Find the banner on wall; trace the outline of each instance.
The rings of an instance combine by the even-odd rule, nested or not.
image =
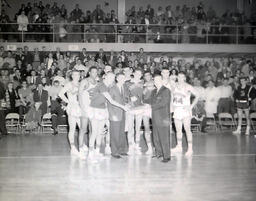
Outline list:
[[[77,45],[69,45],[68,48],[69,51],[79,51],[79,46]]]
[[[5,48],[9,51],[16,51],[17,48],[16,45],[7,45],[7,48]]]

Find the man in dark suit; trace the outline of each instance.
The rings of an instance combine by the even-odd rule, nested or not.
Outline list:
[[[124,156],[127,155],[128,149],[128,145],[127,138],[125,134],[125,111],[121,108],[114,105],[108,102],[109,119],[110,123],[110,139],[111,155],[116,158],[121,158],[120,154]],[[109,90],[109,93],[112,99],[122,105],[125,105],[125,91],[127,91],[124,87],[125,80],[125,76],[123,73],[119,73],[116,75],[116,79],[117,83],[112,86]]]
[[[43,116],[46,112],[47,114],[47,107],[48,93],[47,91],[43,89],[43,87],[42,83],[40,83],[37,85],[37,89],[35,89],[33,96],[34,103],[35,102],[41,102],[40,108],[42,112],[42,114]]]
[[[4,102],[5,96],[5,89],[4,85],[0,80],[0,130],[1,134],[0,133],[0,138],[1,140],[1,135],[8,135],[7,134],[7,132],[5,118],[5,109],[3,104],[2,103]]]
[[[154,83],[156,87],[157,88],[153,90],[151,97],[150,102],[152,109],[152,117],[153,137],[153,141],[155,146],[156,152],[156,156],[160,158],[160,157],[164,157],[163,158],[162,162],[166,162],[170,161],[170,90],[164,86],[163,85],[163,81],[161,75],[158,74],[154,76]]]

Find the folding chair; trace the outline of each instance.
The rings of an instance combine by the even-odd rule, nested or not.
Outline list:
[[[201,124],[199,123],[193,123],[198,121],[194,118],[196,117],[192,117],[191,122],[191,129],[192,133],[199,133],[201,130]]]
[[[206,121],[207,119],[206,124],[207,129],[210,128],[215,128],[213,129],[217,132],[218,129],[217,124],[215,118],[213,114],[207,114],[206,117]]]
[[[250,114],[250,118],[252,129],[252,130],[256,131],[256,112]]]
[[[218,116],[220,128],[222,130],[226,127],[230,127],[232,129],[236,127],[236,125],[232,116],[230,113],[220,113]]]
[[[6,119],[6,126],[8,133],[12,133],[13,132],[17,134],[20,130],[20,117],[18,113],[11,113],[7,114],[7,115],[5,119]]]
[[[68,132],[68,125],[66,124],[61,124],[63,125],[58,125],[57,129],[58,131],[58,133],[64,133],[64,134]],[[65,115],[61,116],[64,118],[67,116]]]
[[[41,132],[44,133],[52,133],[53,131],[52,126],[51,113],[48,113],[44,114],[42,118],[41,125],[40,124],[41,128]]]

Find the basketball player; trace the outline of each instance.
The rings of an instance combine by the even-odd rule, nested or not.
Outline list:
[[[139,145],[140,143],[140,139],[141,135],[140,130],[142,122],[142,115],[140,114],[133,115],[128,113],[126,122],[128,133],[129,150],[129,154],[130,154],[135,151],[137,154],[141,154],[140,146]],[[133,74],[135,76],[129,81],[125,83],[129,91],[128,93],[129,95],[129,103],[133,108],[135,107],[142,106],[143,104],[143,86],[144,82],[142,79],[142,70],[136,68]],[[134,122],[136,123],[135,126],[135,140],[134,137]]]
[[[86,78],[81,81],[79,89],[79,102],[81,109],[81,125],[79,133],[79,145],[80,155],[81,159],[85,159],[89,144],[88,143],[89,136],[86,135],[88,130],[89,123],[90,107],[90,102],[91,104],[90,97],[90,91],[91,91],[96,87],[97,83],[97,79],[98,71],[96,66],[92,66],[88,71],[89,77]]]
[[[198,95],[197,91],[190,85],[186,82],[186,76],[184,72],[179,72],[178,77],[178,81],[175,85],[173,84],[170,86],[171,88],[173,98],[172,99],[172,106],[174,114],[173,114],[177,135],[177,145],[174,149],[173,152],[181,152],[182,150],[182,128],[183,124],[186,132],[186,133],[188,144],[188,149],[186,153],[186,156],[191,156],[193,153],[192,142],[191,121],[192,113],[192,109],[197,103],[199,98]],[[196,97],[191,105],[190,101],[191,95],[192,94]]]
[[[79,128],[80,127],[80,123],[81,111],[78,100],[78,91],[80,82],[80,72],[74,69],[71,73],[71,81],[66,84],[65,85],[61,90],[59,93],[59,96],[63,101],[67,103],[66,111],[68,115],[68,119],[69,129],[68,136],[71,149],[70,153],[73,155],[79,156],[79,152],[77,148],[75,146],[75,132],[76,126],[77,124]],[[67,94],[67,96],[64,95]]]

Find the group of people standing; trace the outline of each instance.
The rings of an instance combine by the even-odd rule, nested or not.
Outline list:
[[[130,67],[125,67],[119,72],[113,72],[111,66],[105,66],[107,70],[102,77],[98,77],[98,71],[97,67],[92,66],[89,70],[87,77],[81,80],[80,72],[76,70],[72,70],[70,82],[65,85],[60,91],[59,96],[66,104],[66,110],[68,117],[69,130],[68,135],[71,148],[71,154],[81,158],[96,161],[107,153],[111,153],[111,156],[117,159],[136,153],[141,155],[145,150],[145,154],[150,154],[154,157],[158,158],[162,158],[162,162],[168,162],[171,158],[171,124],[171,113],[173,112],[174,121],[177,134],[177,146],[172,150],[175,152],[182,152],[182,126],[184,126],[187,136],[188,148],[185,155],[190,157],[193,153],[192,144],[192,133],[190,127],[193,106],[197,103],[198,99],[197,91],[190,85],[186,81],[186,73],[180,72],[177,77],[177,81],[169,79],[169,69],[167,68],[152,75],[149,71],[143,72],[139,69],[132,70]],[[78,146],[75,145],[75,134],[77,125],[79,128]],[[144,150],[141,149],[141,142],[144,138],[148,149]],[[190,100],[192,93],[194,97],[192,104]],[[152,134],[150,127],[150,120],[152,125]],[[142,124],[144,127],[144,133],[141,128]]]

